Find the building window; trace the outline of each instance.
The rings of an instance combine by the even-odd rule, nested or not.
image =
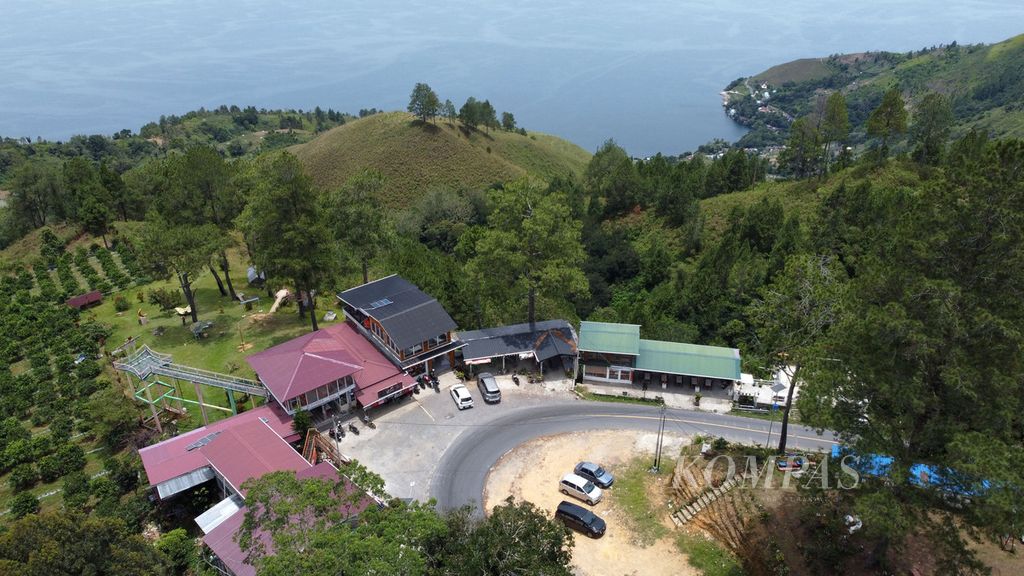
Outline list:
[[[431,348],[438,346],[448,341],[448,334],[442,334],[429,340],[429,344]]]

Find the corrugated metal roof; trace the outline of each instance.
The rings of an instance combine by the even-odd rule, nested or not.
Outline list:
[[[695,376],[732,380],[740,380],[740,358],[739,349],[640,339],[639,344],[639,353],[636,364],[636,370],[673,374]]]
[[[450,316],[436,300],[400,276],[393,275],[355,287],[340,293],[337,297],[347,305],[360,310],[380,323],[399,349],[408,348],[455,329],[456,325]]]
[[[584,321],[581,324],[578,349],[582,351],[633,355],[639,355],[640,325]]]
[[[262,381],[278,400],[282,403],[329,383],[354,374],[362,368],[343,340],[335,337],[339,330],[351,329],[343,324],[338,324],[326,329],[303,335],[250,356],[245,359],[257,373]]]
[[[195,522],[199,525],[204,534],[208,534],[215,528],[240,510],[245,503],[238,495],[232,495],[218,503],[202,514],[195,518]]]
[[[563,320],[547,320],[532,324],[526,323],[458,333],[461,340],[466,343],[462,350],[464,359],[472,360],[527,353],[533,353],[540,362],[557,355],[575,355],[576,340],[575,333],[569,323]]]
[[[165,481],[156,485],[159,497],[163,499],[215,478],[215,472],[208,465],[204,467]]]
[[[213,423],[139,450],[140,455],[150,484],[156,485],[200,469],[209,466],[209,462],[200,449],[188,450],[188,447],[200,439],[214,433],[255,421],[266,422],[279,436],[286,437],[292,434],[291,425],[292,419],[274,402]]]
[[[299,471],[313,466],[297,452],[266,424],[258,420],[227,429],[208,444],[199,449],[217,473],[223,478],[237,491],[241,492],[243,483],[252,478],[258,478],[267,473],[286,470]]]

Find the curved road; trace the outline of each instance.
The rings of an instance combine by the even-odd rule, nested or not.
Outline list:
[[[488,472],[502,456],[517,446],[539,437],[562,433],[596,429],[605,430],[624,429],[657,432],[661,408],[641,405],[583,401],[572,403],[519,409],[495,420],[488,425],[462,433],[445,452],[437,468],[431,491],[442,510],[472,504],[482,512],[482,497]],[[732,442],[747,444],[765,444],[769,429],[769,421],[729,415],[669,408],[666,412],[666,431],[670,433],[695,434],[720,436]],[[799,449],[828,451],[835,442],[833,434],[827,431],[820,436],[811,428],[790,424],[788,446]],[[775,421],[772,427],[772,445],[777,444],[781,422]]]

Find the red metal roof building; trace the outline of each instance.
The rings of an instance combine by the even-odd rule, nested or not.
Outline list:
[[[93,305],[97,305],[102,302],[103,296],[100,291],[93,291],[84,294],[78,295],[68,299],[65,303],[70,307],[79,310]]]
[[[236,576],[255,576],[257,570],[245,561],[246,555],[237,542],[236,535],[240,529],[245,516],[245,508],[240,508],[208,532],[203,539],[204,544],[217,556],[226,569]],[[336,482],[341,478],[336,469],[329,463],[323,462],[295,473],[298,479],[315,478]],[[375,501],[368,496],[359,500],[354,506],[346,502],[339,506],[343,517],[357,516]],[[269,536],[263,532],[257,534],[269,552],[273,550]],[[345,479],[345,492],[350,495],[359,489]]]
[[[288,469],[297,470],[310,465],[287,443],[299,438],[292,430],[290,417],[274,404],[269,404],[205,426],[151,446],[138,450],[150,483],[156,487],[160,498],[165,498],[218,476],[238,493],[240,483],[257,473],[257,465],[263,472]],[[238,460],[251,458],[259,464],[249,464]],[[240,434],[251,435],[251,438],[240,438]]]
[[[374,346],[347,323],[340,323],[299,337],[248,357],[247,361],[276,400],[290,414],[301,408],[308,410],[335,402],[346,404],[354,397],[362,407],[367,408],[398,395],[411,392],[415,382],[377,350]]]

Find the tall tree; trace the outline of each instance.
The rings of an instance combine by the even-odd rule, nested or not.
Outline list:
[[[212,224],[191,225],[185,224],[171,224],[155,211],[150,211],[141,232],[140,247],[143,256],[157,273],[161,271],[175,276],[191,310],[192,322],[198,322],[198,313],[193,286],[197,276],[209,261],[211,256],[222,248],[220,231]]]
[[[1024,486],[1024,467],[1018,455],[1024,452],[1020,432],[1024,427],[1024,362],[1019,352],[1024,345],[1022,299],[1009,295],[1024,294],[1024,216],[1019,199],[1024,190],[1024,142],[983,143],[979,154],[959,156],[937,179],[915,190],[877,186],[864,192],[869,196],[861,205],[874,213],[866,218],[855,212],[858,244],[841,250],[856,255],[845,262],[852,275],[838,318],[820,345],[827,355],[804,366],[805,382],[798,404],[802,415],[811,425],[833,428],[860,453],[884,454],[893,457],[892,471],[885,482],[867,483],[855,493],[855,507],[867,527],[875,522],[879,537],[895,544],[914,526],[920,533],[949,535],[942,553],[952,562],[971,563],[973,557],[958,531],[950,535],[947,527],[976,526],[995,538],[994,530],[1022,529],[1007,520],[1019,516],[1020,486]],[[944,478],[915,487],[909,471],[914,464],[938,465]]]
[[[780,162],[785,166],[798,178],[803,178],[814,174],[821,159],[820,148],[821,137],[813,122],[804,116],[794,121],[790,127],[790,135],[785,148],[780,157]]]
[[[870,115],[867,122],[867,135],[880,139],[879,159],[884,160],[889,155],[889,147],[893,140],[897,138],[907,130],[907,120],[908,116],[902,94],[898,88],[894,87],[885,93],[881,103]]]
[[[560,192],[546,193],[544,189],[522,178],[508,183],[492,194],[493,209],[488,218],[488,227],[477,240],[475,255],[468,265],[470,274],[490,296],[499,307],[524,297],[526,301],[526,321],[535,322],[538,298],[545,304],[545,313],[554,315],[568,308],[566,298],[587,296],[588,284],[581,267],[585,257],[581,242],[582,223],[570,217],[567,198]],[[515,317],[503,312],[500,319],[507,321]]]
[[[233,300],[237,297],[230,276],[230,268],[226,250],[234,241],[232,234],[233,222],[241,210],[242,198],[235,180],[235,167],[224,159],[217,150],[206,146],[190,147],[184,154],[174,156],[166,160],[163,169],[154,171],[153,177],[164,180],[156,186],[163,191],[153,200],[153,204],[167,222],[173,225],[181,225],[195,223],[212,224],[218,232],[220,249],[212,255],[227,284],[226,291],[220,275],[212,264],[207,264],[223,296],[229,295]]]
[[[843,150],[849,135],[850,125],[847,106],[843,94],[838,90],[829,95],[825,103],[825,108],[821,120],[819,130],[822,142],[823,153],[822,172],[827,174],[833,155],[832,146],[837,145]]]
[[[457,111],[454,105],[450,99],[446,99],[443,105],[441,110],[446,119],[448,120],[449,124],[453,124],[458,117]]]
[[[787,448],[789,418],[795,391],[800,382],[801,370],[808,360],[823,353],[816,346],[835,322],[841,302],[841,293],[846,274],[831,257],[799,254],[790,257],[786,262],[784,270],[768,285],[761,289],[760,298],[751,303],[748,313],[755,335],[752,347],[760,357],[761,364],[774,372],[783,371],[790,381],[783,413],[778,450],[783,455]]]
[[[59,209],[63,201],[64,187],[59,164],[53,161],[36,160],[25,162],[14,171],[12,195],[10,201],[12,211],[17,218],[28,222],[33,229],[43,226]]]
[[[459,110],[458,116],[460,121],[469,128],[474,129],[483,122],[481,108],[482,104],[474,97],[470,96]]]
[[[270,277],[287,279],[292,282],[300,298],[300,315],[309,310],[312,330],[318,329],[315,306],[315,293],[331,276],[336,264],[331,236],[318,195],[298,159],[287,151],[258,158],[247,175],[251,198],[237,220],[253,251],[251,255],[256,266]]]
[[[329,224],[343,254],[351,255],[361,269],[364,283],[369,281],[368,267],[370,262],[388,247],[391,236],[391,226],[383,206],[380,201],[380,192],[385,181],[379,172],[367,171],[352,178],[341,188],[327,195],[326,199]]]
[[[510,112],[502,112],[501,123],[503,129],[510,132],[515,131],[517,127],[516,122],[514,115]]]
[[[912,118],[911,135],[915,144],[914,157],[920,162],[930,165],[938,165],[944,156],[946,144],[954,121],[953,111],[948,99],[944,95],[936,93],[928,93],[921,100]]]
[[[407,109],[422,121],[426,122],[433,119],[438,113],[440,106],[439,96],[425,83],[417,83],[411,93],[409,103]]]

